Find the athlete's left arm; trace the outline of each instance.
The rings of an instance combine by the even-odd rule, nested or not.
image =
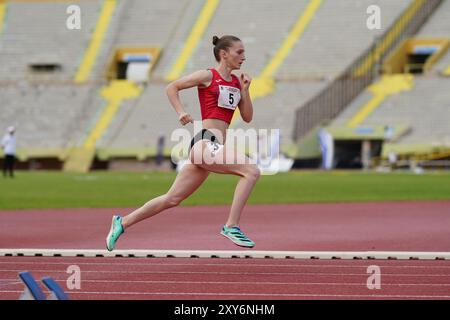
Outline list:
[[[253,113],[253,107],[251,99],[249,92],[249,88],[251,83],[251,79],[248,74],[243,73],[240,77],[241,91],[241,99],[238,105],[242,119],[246,122],[248,123],[252,121]]]

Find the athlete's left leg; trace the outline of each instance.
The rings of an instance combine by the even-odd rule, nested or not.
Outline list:
[[[212,155],[207,145],[211,143],[203,141],[194,146],[190,156],[191,162],[196,163],[206,171],[222,174],[233,174],[241,177],[236,187],[229,215],[226,226],[238,226],[241,214],[250,195],[252,190],[260,176],[260,170],[246,155],[236,150],[231,146],[223,146]]]

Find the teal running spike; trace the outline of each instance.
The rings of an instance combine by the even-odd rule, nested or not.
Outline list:
[[[255,243],[246,236],[241,230],[238,226],[232,227],[228,227],[224,225],[220,233],[224,236],[228,238],[237,245],[239,246],[251,248],[255,246]]]
[[[121,222],[122,222],[122,217],[118,216],[119,215],[115,215],[112,217],[112,221],[110,230],[106,239],[106,247],[108,251],[110,251],[114,250],[117,241],[121,234],[124,233],[124,229]]]

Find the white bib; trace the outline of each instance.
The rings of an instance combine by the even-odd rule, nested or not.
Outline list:
[[[208,141],[207,144],[207,146],[209,150],[210,151],[212,156],[216,156],[214,155],[221,150],[224,146],[216,142]]]
[[[228,109],[235,110],[241,98],[239,89],[234,87],[222,85],[219,85],[219,91],[218,106],[224,108]]]

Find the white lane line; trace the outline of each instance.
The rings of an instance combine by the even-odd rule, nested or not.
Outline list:
[[[107,283],[118,284],[122,283],[147,284],[202,284],[206,285],[210,284],[233,285],[264,285],[262,286],[271,285],[314,285],[339,286],[343,287],[348,286],[360,286],[365,288],[368,284],[366,282],[356,283],[351,283],[347,282],[343,283],[331,282],[272,282],[260,281],[256,282],[248,281],[174,281],[152,280],[89,280],[83,279],[82,283]],[[422,286],[445,287],[449,287],[450,283],[428,284],[424,283],[420,284],[412,283],[383,283],[383,287],[388,286],[396,287],[407,286]],[[67,279],[53,279],[62,283],[66,283]],[[10,285],[18,285],[23,283],[18,281],[7,284]],[[10,279],[13,281],[16,279]]]
[[[9,282],[4,283],[3,280],[0,280],[0,288],[5,287],[6,287],[19,284],[23,284],[23,282],[19,281],[16,280],[18,279],[12,279],[10,280],[6,280]]]
[[[450,295],[380,295],[376,294],[370,295],[350,295],[341,294],[343,295],[331,294],[306,294],[288,293],[284,294],[276,293],[220,293],[222,292],[214,293],[210,292],[206,293],[200,292],[197,293],[185,292],[176,293],[172,292],[98,292],[94,291],[90,292],[89,291],[68,292],[69,295],[139,295],[152,296],[152,295],[159,296],[159,295],[182,296],[251,296],[284,297],[321,297],[364,298],[411,298],[415,299],[428,298],[437,299],[435,298],[450,299]],[[0,293],[20,293],[23,291],[11,290],[0,291]]]
[[[200,274],[223,275],[245,275],[249,276],[254,275],[280,275],[285,276],[300,275],[304,275],[308,276],[312,275],[317,276],[367,276],[367,273],[331,273],[309,272],[235,272],[191,271],[166,271],[168,270],[161,271],[157,270],[141,271],[114,270],[110,271],[100,270],[82,270],[83,273],[123,274],[187,274]],[[383,273],[384,277],[390,276],[403,277],[409,277],[413,276],[418,277],[450,277],[450,274],[405,274]],[[29,272],[54,273],[66,273],[66,270],[52,270],[30,269]],[[5,272],[17,272],[24,271],[21,269],[10,269],[6,270],[2,269],[0,273]]]
[[[213,266],[224,267],[228,266],[249,267],[283,267],[281,268],[303,267],[312,268],[310,267],[331,268],[363,268],[367,266],[367,264],[375,264],[365,259],[364,264],[354,265],[335,265],[313,264],[252,264],[254,263],[244,264],[247,260],[243,260],[242,263],[167,263],[158,263],[152,264],[151,261],[146,263],[124,262],[84,262],[72,261],[79,266],[97,266],[95,265],[103,266],[107,265],[108,266],[114,265],[115,266],[153,266]],[[21,262],[17,260],[15,261],[0,261],[0,264],[25,265],[67,265],[73,262],[51,262],[25,261]],[[450,261],[446,261],[449,265],[443,266],[437,266],[425,265],[421,266],[415,265],[405,265],[401,266],[387,265],[383,265],[376,263],[380,268],[399,268],[436,269],[450,269],[450,262]],[[34,257],[37,259],[41,259],[43,257]],[[24,257],[20,257],[17,259],[21,259]],[[354,260],[358,262],[362,260]]]
[[[239,251],[219,250],[116,250],[110,253],[106,250],[86,249],[0,249],[0,256],[15,255],[33,256],[37,255],[48,256],[60,255],[61,256],[111,257],[124,256],[145,257],[149,256],[158,257],[199,257],[208,258],[215,257],[226,258],[241,257],[284,259],[288,258],[299,259],[310,259],[314,258],[323,259],[331,259],[335,258],[344,259],[352,259],[356,258],[367,259],[388,259],[392,258],[405,260],[414,259],[434,260],[437,259],[450,259],[450,252],[413,252],[391,251],[266,251],[244,250]]]

